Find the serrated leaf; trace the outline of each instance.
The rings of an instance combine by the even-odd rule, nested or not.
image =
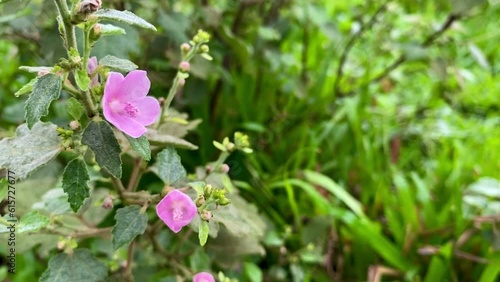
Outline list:
[[[92,256],[91,252],[87,249],[76,249],[73,254],[61,253],[50,259],[47,270],[42,275],[40,278],[40,282],[56,282],[79,281],[107,281],[107,267],[96,258]]]
[[[172,146],[169,146],[159,153],[157,157],[158,161],[158,173],[160,177],[165,183],[167,185],[171,185],[181,179],[186,177],[186,171],[182,165],[180,158],[176,151]]]
[[[103,168],[104,168],[115,177],[121,178],[122,173],[122,169],[121,167],[122,163],[120,155],[121,149],[110,125],[105,121],[92,121],[85,130],[82,137],[82,143],[90,147],[90,149],[94,152],[97,163]]]
[[[68,163],[63,173],[63,177],[62,184],[63,189],[68,196],[68,201],[73,211],[77,212],[84,202],[84,200],[90,196],[90,189],[87,183],[89,179],[88,172],[85,163],[82,159],[74,159]]]
[[[201,221],[198,232],[200,245],[203,246],[206,244],[208,238],[209,232],[209,226],[208,222],[204,221]]]
[[[137,65],[132,62],[128,60],[109,55],[107,55],[99,61],[99,64],[108,68],[122,72],[129,72],[137,69],[138,67]]]
[[[34,209],[44,210],[48,212],[52,215],[57,215],[64,214],[70,212],[71,208],[68,202],[68,197],[62,188],[55,188],[48,191],[42,196],[42,200],[33,204],[32,207]]]
[[[126,138],[129,142],[133,150],[137,152],[144,160],[149,161],[150,161],[151,157],[151,151],[149,142],[145,136],[144,135],[138,138],[133,138],[129,136],[126,134],[124,134]]]
[[[75,72],[75,80],[77,85],[81,90],[86,91],[87,91],[91,80],[90,79],[88,75],[86,70],[85,70],[80,69]]]
[[[25,94],[32,92],[34,85],[38,79],[38,77],[37,77],[33,79],[29,82],[29,83],[25,85],[15,93],[14,94],[15,97],[18,97]]]
[[[62,86],[62,77],[49,73],[38,78],[28,99],[25,105],[25,116],[28,127],[31,129],[36,122],[40,121],[40,118],[48,114],[48,110],[50,105],[52,101],[59,98]]]
[[[152,145],[172,145],[178,148],[188,149],[191,150],[195,150],[199,147],[183,139],[170,135],[166,134],[162,134],[157,131],[153,129],[148,129],[148,130],[145,134],[145,135],[148,139]]]
[[[121,22],[140,27],[155,31],[158,31],[153,25],[149,23],[145,20],[140,17],[129,11],[120,11],[112,9],[102,9],[93,14],[101,20],[107,20]]]
[[[72,97],[67,100],[67,106],[68,112],[71,116],[73,118],[76,120],[79,120],[82,115],[84,111],[84,109],[80,102],[79,102],[74,98]]]
[[[126,32],[124,29],[111,24],[100,24],[101,28],[101,34],[102,36],[117,35],[126,34]]]
[[[21,180],[25,179],[30,173],[51,160],[57,156],[62,149],[61,140],[56,130],[57,126],[53,124],[39,122],[35,124],[30,131],[25,123],[16,129],[16,137],[10,138],[6,138],[0,141],[0,168],[8,168],[16,173],[16,177]]]
[[[41,214],[37,211],[31,211],[23,216],[20,221],[17,230],[18,233],[36,232],[37,231],[44,227],[48,226],[50,222],[50,219],[46,216]]]
[[[115,250],[119,248],[124,245],[128,245],[138,235],[143,234],[146,229],[147,225],[147,215],[141,211],[141,207],[136,205],[132,205],[117,210],[115,218],[116,220],[116,224],[112,231],[113,239],[112,237],[113,247]]]

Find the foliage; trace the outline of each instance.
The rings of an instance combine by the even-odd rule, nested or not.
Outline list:
[[[498,22],[500,7],[496,1],[304,1],[103,1],[103,8],[91,16],[69,10],[77,24],[75,48],[58,37],[58,25],[67,40],[70,22],[56,22],[55,1],[3,1],[0,5],[0,55],[5,63],[0,68],[0,166],[19,173],[17,185],[18,249],[16,274],[8,277],[13,281],[95,281],[106,278],[119,281],[190,281],[197,272],[210,271],[218,280],[235,279],[246,281],[496,281],[499,276],[499,208],[500,128]],[[129,72],[138,69],[147,70],[152,87],[149,95],[159,98],[164,110],[157,122],[138,140],[122,134],[100,117],[100,101],[109,71]],[[171,187],[180,188],[195,201],[199,215],[177,235],[170,231],[152,209],[167,193]],[[86,72],[87,59],[97,55],[99,66],[93,75]],[[204,41],[200,28],[212,35],[209,42]],[[83,174],[73,179],[67,172],[76,169]],[[93,76],[99,76],[99,86],[90,87]],[[33,75],[18,68],[28,64]],[[0,244],[1,261],[8,250]],[[7,234],[0,234],[3,243]]]

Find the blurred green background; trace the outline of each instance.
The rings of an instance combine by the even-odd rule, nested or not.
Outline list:
[[[166,97],[180,59],[179,47],[201,28],[211,33],[210,52],[215,60],[194,59],[186,86],[174,102],[177,109],[203,121],[186,139],[201,147],[196,151],[179,151],[183,163],[189,171],[216,158],[217,150],[211,143],[238,130],[250,135],[255,152],[252,156],[233,155],[228,162],[231,176],[243,197],[255,205],[266,220],[266,234],[261,240],[265,256],[249,251],[233,267],[220,261],[218,267],[246,281],[496,281],[500,268],[500,23],[500,5],[499,1],[457,0],[444,1],[421,0],[368,1],[294,0],[234,0],[166,1],[104,0],[102,6],[131,10],[155,25],[158,33],[123,26],[128,34],[100,39],[92,54],[100,58],[107,54],[129,59],[147,71],[152,83],[151,96]],[[17,98],[12,94],[35,76],[19,70],[21,65],[53,65],[64,53],[55,22],[55,7],[52,1],[0,0],[0,138],[13,135],[15,128],[24,121],[24,96]],[[18,255],[18,273],[13,281],[32,281],[45,269],[47,261],[35,248]],[[60,125],[68,124],[63,101],[54,103],[51,120]],[[0,277],[5,277],[6,268],[0,268]]]

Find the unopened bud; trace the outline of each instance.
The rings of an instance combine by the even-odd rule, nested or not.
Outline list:
[[[113,208],[114,204],[113,206],[113,197],[109,195],[107,195],[104,200],[102,206],[102,208],[107,209],[109,209]]]
[[[71,121],[69,124],[70,128],[74,131],[78,129],[80,126],[79,122],[74,120],[75,121]]]
[[[212,171],[212,167],[210,165],[206,165],[205,167],[205,171],[207,174],[211,172]]]
[[[101,36],[102,32],[102,28],[100,24],[98,23],[96,23],[93,27],[90,32],[90,40],[93,41],[97,41]]]
[[[206,45],[201,45],[200,48],[200,52],[203,53],[208,53],[209,51],[209,47]]]
[[[230,204],[230,200],[224,197],[224,198],[219,199],[217,202],[218,205],[222,206],[226,206],[226,205]]]
[[[197,207],[201,207],[204,203],[205,204],[206,201],[203,195],[199,196],[196,200],[195,203]]]
[[[185,61],[182,61],[179,65],[179,69],[184,72],[188,72],[190,70],[190,66],[189,62]]]
[[[226,164],[222,164],[221,169],[222,172],[224,173],[228,173],[230,169],[230,167]]]
[[[205,198],[209,198],[212,193],[213,188],[212,185],[208,184],[207,184],[204,189],[204,194]]]
[[[181,87],[185,85],[185,81],[186,82],[184,78],[180,78],[179,81],[179,86],[181,86]]]
[[[213,215],[210,211],[204,210],[203,210],[200,215],[201,219],[205,221],[209,221],[213,216]]]
[[[95,12],[101,8],[102,2],[101,0],[82,0],[80,3],[79,13],[91,13]]]
[[[234,149],[235,145],[234,143],[230,142],[226,145],[226,149],[229,151],[232,151]]]
[[[181,46],[181,51],[184,53],[186,53],[190,51],[191,47],[191,45],[187,43],[183,43]]]
[[[63,250],[65,248],[66,242],[62,240],[57,243],[57,247],[59,250]]]

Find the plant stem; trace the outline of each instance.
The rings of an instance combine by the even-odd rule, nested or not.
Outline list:
[[[128,251],[127,261],[125,271],[125,276],[127,279],[127,281],[133,281],[132,268],[132,264],[134,249],[134,241],[132,241],[129,246]]]
[[[84,49],[83,60],[82,69],[85,70],[87,69],[88,61],[90,56],[91,48],[90,35],[90,31],[92,27],[87,23],[85,23],[84,30],[83,29],[84,41]]]
[[[139,157],[135,159],[133,170],[131,174],[127,188],[127,191],[132,192],[136,190],[138,184],[142,174],[141,171],[142,159]]]
[[[91,94],[92,93],[88,90],[82,93],[82,101],[86,109],[87,113],[88,116],[91,117],[95,116],[99,116],[99,114],[95,105],[94,104]]]
[[[68,54],[73,47],[76,51],[77,50],[77,46],[74,26],[71,23],[71,15],[67,5],[66,0],[54,0],[55,4],[62,19],[64,30],[64,36],[65,46],[67,50]]]
[[[120,179],[116,178],[117,177],[112,177],[111,179],[119,196],[122,201],[122,202],[126,203],[127,201],[125,196],[124,195],[125,188],[124,187]]]

